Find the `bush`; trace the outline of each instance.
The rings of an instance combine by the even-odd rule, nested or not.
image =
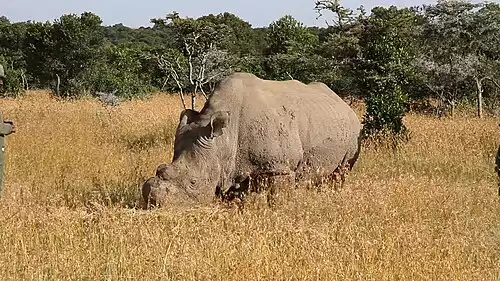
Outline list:
[[[4,95],[16,95],[20,93],[23,89],[23,81],[22,76],[25,72],[21,69],[12,68],[12,64],[7,63],[7,62],[4,58],[0,56],[0,64],[4,66],[5,76],[3,89],[1,90]]]
[[[107,47],[102,50],[103,61],[96,64],[91,68],[84,71],[78,80],[82,81],[74,90],[78,92],[87,91],[93,93],[97,92],[114,93],[118,96],[127,98],[137,96],[141,96],[151,92],[155,88],[151,85],[150,70],[145,65],[147,60],[146,55],[146,51],[139,48],[124,46],[113,46]]]
[[[409,108],[408,96],[394,80],[390,79],[381,79],[376,81],[366,101],[367,109],[363,119],[363,130],[362,134],[364,139],[369,139],[379,141],[389,136],[395,146],[400,142],[408,140],[409,136],[409,132],[402,120]]]

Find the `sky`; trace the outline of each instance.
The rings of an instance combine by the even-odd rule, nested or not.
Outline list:
[[[267,26],[273,21],[284,15],[291,15],[298,20],[309,26],[324,25],[325,19],[316,20],[317,15],[314,9],[315,0],[141,0],[135,1],[125,0],[6,0],[0,0],[0,15],[5,16],[13,22],[32,20],[33,21],[52,21],[64,14],[71,13],[80,14],[86,11],[90,11],[100,16],[104,25],[112,25],[120,23],[130,27],[151,26],[150,19],[155,18],[161,18],[172,11],[176,11],[183,17],[198,17],[204,15],[228,12],[235,14],[255,27]],[[354,10],[362,4],[368,12],[373,6],[386,6],[395,5],[399,7],[405,7],[436,3],[435,0],[349,0],[340,3]]]

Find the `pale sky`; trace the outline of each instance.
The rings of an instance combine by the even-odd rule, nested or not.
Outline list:
[[[256,27],[267,26],[273,21],[284,15],[288,14],[307,25],[323,25],[324,19],[316,20],[316,14],[314,10],[314,0],[169,0],[141,0],[135,1],[123,0],[0,0],[0,14],[5,16],[14,22],[31,20],[36,21],[52,21],[64,14],[69,13],[80,14],[85,11],[90,11],[100,16],[105,26],[120,23],[131,27],[150,26],[150,18],[160,18],[173,11],[177,11],[183,17],[197,17],[209,14],[217,14],[223,12],[231,12]],[[362,4],[367,11],[376,6],[384,6],[395,5],[399,7],[405,7],[436,3],[435,0],[352,0],[341,2],[353,10]]]

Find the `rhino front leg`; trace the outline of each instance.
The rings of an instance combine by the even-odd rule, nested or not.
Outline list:
[[[241,212],[244,208],[245,200],[246,196],[250,190],[250,178],[247,174],[247,176],[239,176],[235,179],[233,184],[224,192],[220,192],[222,200],[227,203],[231,202],[235,203],[238,207]]]
[[[295,187],[295,173],[291,172],[293,173],[287,174],[279,174],[269,175],[265,176],[264,183],[267,187],[268,192],[267,195],[267,202],[270,207],[275,207],[279,196],[283,188]]]
[[[222,192],[222,196],[224,200],[226,200],[230,201],[235,199],[238,198],[242,200],[245,196],[250,190],[250,179],[249,175],[240,175],[234,179],[234,183],[224,192]]]

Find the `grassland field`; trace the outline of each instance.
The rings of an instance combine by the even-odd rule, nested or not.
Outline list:
[[[152,176],[156,167],[171,160],[173,137],[181,107],[177,96],[158,94],[146,99],[127,101],[116,107],[105,107],[94,99],[58,100],[43,92],[32,92],[22,97],[0,100],[3,115],[17,124],[18,132],[7,137],[4,191],[0,200],[0,279],[356,279],[500,279],[500,198],[497,194],[497,180],[493,171],[494,155],[500,139],[498,120],[492,117],[479,119],[465,113],[451,118],[439,118],[410,113],[404,119],[412,133],[410,141],[398,150],[363,148],[358,162],[342,190],[325,189],[320,192],[292,187],[284,191],[278,206],[272,209],[267,206],[265,196],[252,195],[243,213],[222,203],[186,208],[166,208],[148,211],[140,209],[140,186],[145,179]]]

